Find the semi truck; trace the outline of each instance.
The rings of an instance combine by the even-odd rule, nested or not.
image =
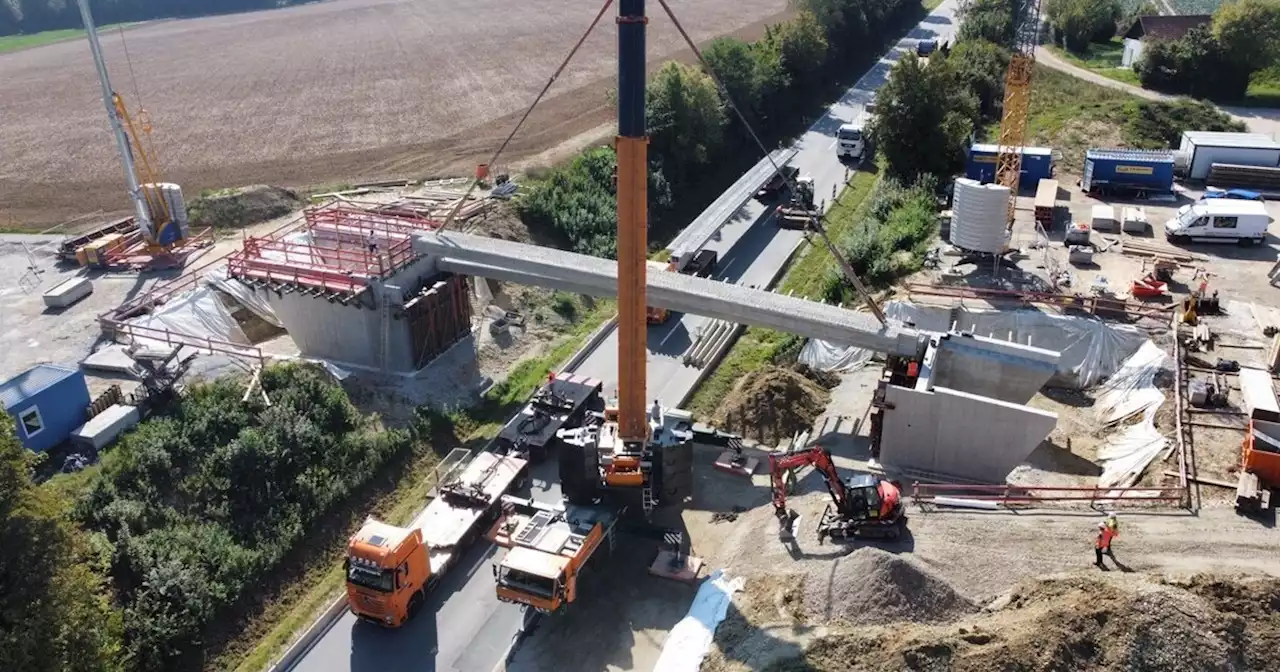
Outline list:
[[[527,476],[527,461],[520,457],[484,451],[472,455],[459,449],[467,457],[453,461],[453,454],[445,461],[456,465],[444,473],[439,482],[436,495],[417,518],[404,528],[370,518],[350,540],[344,562],[348,608],[359,618],[388,628],[398,628],[420,611],[429,592],[500,512],[501,497],[522,486]]]

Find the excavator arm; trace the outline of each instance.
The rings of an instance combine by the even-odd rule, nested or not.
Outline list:
[[[814,466],[822,475],[833,500],[838,510],[844,510],[848,501],[847,489],[838,474],[829,452],[821,446],[816,446],[804,450],[782,456],[770,455],[770,469],[772,488],[772,499],[776,514],[780,519],[787,520],[793,518],[788,511],[786,504],[786,489],[784,475],[787,471],[804,466]]]

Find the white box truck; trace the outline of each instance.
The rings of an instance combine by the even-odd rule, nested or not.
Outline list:
[[[1165,232],[1167,239],[1173,242],[1235,242],[1242,245],[1264,244],[1271,219],[1267,212],[1265,203],[1260,201],[1229,199],[1210,199],[1183,206],[1165,224]]]
[[[1187,178],[1193,180],[1206,180],[1214,163],[1277,168],[1280,163],[1280,143],[1269,136],[1257,133],[1231,132],[1185,131],[1182,135],[1176,161],[1185,168]]]

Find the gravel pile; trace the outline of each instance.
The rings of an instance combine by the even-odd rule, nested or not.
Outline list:
[[[976,605],[958,593],[948,582],[909,560],[874,547],[864,547],[835,562],[827,575],[811,576],[806,583],[806,606],[808,613],[825,620],[837,619],[856,625],[868,625],[901,622],[935,623],[948,621],[976,611]]]

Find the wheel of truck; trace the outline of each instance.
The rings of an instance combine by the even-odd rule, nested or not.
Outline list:
[[[1253,238],[1242,238],[1238,240],[1238,245],[1242,247],[1251,247],[1257,244],[1257,239]]]

